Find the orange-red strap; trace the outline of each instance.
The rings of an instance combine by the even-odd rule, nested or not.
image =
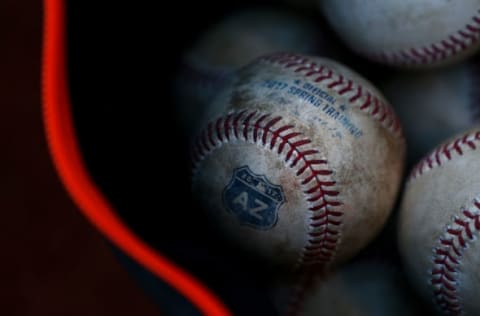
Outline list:
[[[44,0],[44,15],[43,72],[43,116],[50,153],[57,171],[64,186],[81,211],[99,231],[105,235],[112,243],[152,273],[174,288],[197,307],[205,315],[231,315],[224,305],[211,291],[190,275],[157,252],[134,234],[120,219],[87,172],[75,135],[67,82],[66,59],[66,22],[65,0]]]

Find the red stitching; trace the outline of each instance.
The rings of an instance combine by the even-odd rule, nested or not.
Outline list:
[[[440,61],[460,53],[477,43],[480,37],[480,9],[476,11],[476,15],[472,17],[470,22],[466,24],[463,28],[451,34],[439,42],[426,45],[421,47],[404,49],[405,50],[390,52],[385,51],[377,52],[360,52],[367,57],[376,61],[393,65],[417,65],[428,64]]]
[[[462,306],[459,295],[457,275],[462,256],[469,243],[476,239],[475,235],[478,231],[480,227],[480,202],[475,198],[474,203],[475,211],[471,211],[466,209],[461,210],[462,218],[455,216],[451,225],[447,225],[444,234],[439,239],[435,248],[432,262],[433,268],[430,273],[431,277],[430,281],[433,291],[434,299],[442,311],[449,313],[451,315],[462,315]]]
[[[465,209],[461,210],[462,218],[458,217],[454,217],[451,224],[446,226],[444,234],[440,237],[434,250],[433,262],[433,268],[430,273],[431,277],[430,282],[432,286],[434,298],[440,309],[452,315],[462,315],[462,307],[458,291],[458,282],[457,278],[458,268],[461,263],[462,255],[468,244],[476,238],[475,234],[480,228],[480,202],[475,199],[473,204],[476,210],[472,211]],[[453,159],[454,155],[463,156],[467,150],[476,150],[480,136],[480,131],[473,131],[439,146],[430,154],[418,163],[416,167],[412,170],[409,180],[415,179],[427,171],[440,166],[444,163]]]
[[[192,155],[195,170],[198,165],[207,155],[227,142],[233,141],[233,137],[237,140],[248,142],[259,143],[270,150],[275,150],[277,145],[277,154],[285,156],[284,161],[292,168],[296,168],[296,173],[304,189],[303,191],[309,204],[309,218],[310,222],[308,235],[309,237],[299,257],[298,265],[305,264],[326,264],[331,261],[335,253],[340,237],[340,227],[342,223],[343,213],[339,208],[342,204],[338,199],[339,193],[334,187],[336,182],[331,179],[332,170],[327,169],[327,160],[319,156],[319,151],[309,147],[311,140],[307,138],[300,132],[295,131],[293,126],[282,123],[282,117],[272,117],[268,114],[264,114],[253,111],[244,111],[229,114],[219,118],[213,123],[208,124],[206,129],[202,132],[193,147],[194,151]]]
[[[354,84],[352,80],[346,78],[323,65],[319,65],[308,58],[293,54],[283,53],[279,53],[263,57],[262,60],[281,65],[286,68],[293,68],[293,72],[298,73],[303,73],[305,77],[315,82],[322,82],[328,80],[327,87],[335,91],[340,96],[344,95],[348,97],[347,101],[354,106],[358,106],[362,111],[367,113],[380,123],[384,127],[398,137],[402,136],[401,127],[397,118],[394,113],[387,104],[375,96],[375,94],[370,92],[364,87],[358,84]]]
[[[466,134],[458,138],[439,146],[432,152],[423,159],[413,168],[408,180],[412,180],[420,176],[427,171],[440,166],[447,161],[451,160],[454,154],[461,156],[463,155],[465,151],[472,150],[476,150],[478,143],[480,140],[480,131],[474,131]]]

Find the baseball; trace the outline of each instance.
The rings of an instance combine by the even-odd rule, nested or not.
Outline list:
[[[178,102],[178,115],[185,130],[192,131],[204,109],[212,97],[221,87],[223,82],[233,71],[254,59],[262,55],[279,51],[294,51],[302,53],[320,53],[327,54],[329,45],[314,22],[308,19],[289,12],[271,8],[258,8],[237,12],[214,25],[205,31],[185,54],[179,73],[175,82],[175,97]]]
[[[442,141],[473,126],[480,119],[480,91],[479,86],[480,70],[477,58],[459,64],[444,68],[432,70],[428,72],[398,73],[381,85],[382,90],[387,98],[391,103],[401,121],[408,147],[408,161],[416,162]]]
[[[344,265],[338,270],[322,275],[303,275],[294,280],[280,280],[273,288],[270,295],[279,315],[300,316],[330,316],[334,315],[349,316],[404,316],[425,315],[423,306],[411,292],[403,278],[403,273],[398,269],[390,264],[378,261],[365,260]]]
[[[480,0],[463,0],[459,1],[443,0],[368,0],[318,0],[326,18],[338,34],[352,50],[372,60],[387,64],[399,66],[434,66],[459,61],[474,53],[479,48],[480,26]]]
[[[323,58],[280,53],[260,58],[238,71],[227,86],[219,93],[208,109],[203,127],[194,146],[193,155],[194,163],[193,192],[212,220],[234,242],[270,261],[292,267],[315,264],[326,268],[350,258],[371,240],[381,228],[390,212],[398,190],[402,174],[405,146],[398,120],[381,94],[365,79],[339,63]]]
[[[427,300],[433,302],[436,308],[450,315],[480,315],[480,302],[478,298],[478,289],[480,285],[480,246],[476,241],[480,227],[480,199],[479,192],[480,180],[479,165],[480,153],[478,147],[480,143],[480,128],[475,128],[441,145],[425,158],[413,169],[406,186],[399,217],[399,241],[400,251],[413,284]]]

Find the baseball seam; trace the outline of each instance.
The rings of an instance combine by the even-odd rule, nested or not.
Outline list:
[[[457,155],[462,156],[466,150],[474,150],[478,147],[476,143],[480,141],[480,131],[468,133],[463,136],[446,143],[443,145],[436,148],[432,153],[428,155],[419,162],[413,169],[409,177],[408,182],[420,176],[426,172],[430,170],[440,166],[446,162],[452,160],[456,154]]]
[[[338,95],[347,97],[348,102],[353,106],[358,107],[362,111],[368,114],[376,120],[385,128],[397,137],[402,137],[402,132],[400,123],[390,106],[376,96],[375,93],[370,92],[367,88],[355,83],[350,79],[346,78],[342,75],[335,72],[324,65],[320,65],[306,57],[298,55],[286,53],[280,53],[263,57],[262,60],[280,65],[286,69],[291,70],[295,73],[300,73],[310,80],[316,83],[327,82],[327,88],[337,92]]]
[[[342,224],[343,213],[339,208],[343,203],[338,199],[339,191],[335,188],[336,182],[332,180],[332,170],[328,169],[327,160],[320,156],[320,152],[308,146],[312,141],[307,138],[292,125],[282,123],[282,117],[278,116],[272,118],[270,114],[266,114],[255,111],[243,111],[239,112],[233,112],[208,124],[206,129],[201,132],[193,147],[194,174],[200,163],[206,156],[226,143],[234,141],[242,141],[260,145],[276,153],[280,156],[285,156],[284,161],[287,166],[295,169],[304,193],[310,211],[307,241],[299,256],[297,266],[316,264],[325,265],[332,260],[341,236],[340,228]]]
[[[476,198],[473,202],[475,210],[461,209],[462,216],[454,216],[451,223],[445,227],[445,231],[437,242],[437,246],[433,250],[434,254],[432,260],[433,268],[430,272],[431,276],[430,282],[433,288],[434,300],[441,310],[452,315],[461,315],[463,312],[462,306],[458,291],[459,282],[458,278],[458,274],[464,252],[467,248],[469,243],[475,241],[480,227],[480,203]]]
[[[386,51],[378,52],[359,52],[367,57],[375,61],[381,62],[393,65],[423,65],[441,61],[447,58],[458,54],[466,50],[470,47],[477,43],[480,37],[480,8],[476,13],[464,27],[454,32],[445,38],[437,42],[414,48],[414,47],[397,51],[390,52]]]
[[[454,216],[451,223],[445,227],[445,231],[438,240],[433,250],[432,264],[433,268],[429,273],[431,277],[430,281],[433,291],[434,301],[442,311],[455,315],[462,315],[462,307],[458,291],[458,273],[464,251],[467,247],[468,243],[476,239],[475,233],[480,229],[480,202],[475,198],[474,203],[475,211],[465,209],[461,209],[462,217]],[[458,156],[462,156],[467,150],[476,150],[480,136],[480,131],[474,131],[452,140],[438,147],[430,154],[420,161],[410,174],[408,181],[412,181],[430,170],[440,166]]]

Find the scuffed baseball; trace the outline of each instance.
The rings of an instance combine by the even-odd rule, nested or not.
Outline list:
[[[280,53],[261,58],[238,71],[229,83],[217,96],[209,107],[193,151],[194,161],[193,192],[216,226],[237,244],[269,261],[292,267],[316,264],[326,268],[349,259],[370,241],[382,227],[392,208],[401,180],[405,147],[398,120],[381,94],[365,79],[341,64],[322,58]]]
[[[239,67],[262,55],[279,51],[293,51],[301,53],[328,54],[331,45],[324,40],[324,36],[312,20],[284,10],[265,7],[259,7],[236,12],[215,24],[201,34],[184,55],[183,62],[175,82],[174,94],[178,105],[178,114],[182,125],[188,132],[192,131],[205,107],[212,97],[221,87],[228,76]]]
[[[402,124],[408,146],[408,161],[416,162],[442,141],[471,127],[479,121],[480,109],[480,66],[477,58],[470,61],[440,69],[423,72],[396,73],[389,79],[380,84],[382,90],[394,108]]]
[[[427,302],[431,302],[439,310],[449,315],[480,315],[480,302],[477,297],[480,286],[480,244],[476,241],[480,227],[480,128],[477,127],[445,142],[427,156],[413,169],[406,186],[399,216],[399,244],[401,253],[411,281]]]
[[[400,0],[318,0],[325,17],[345,43],[354,51],[372,60],[396,66],[427,67],[457,62],[473,54],[479,48],[480,26],[480,0]]]

